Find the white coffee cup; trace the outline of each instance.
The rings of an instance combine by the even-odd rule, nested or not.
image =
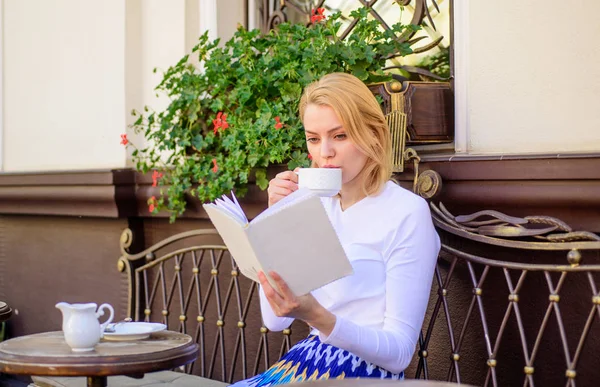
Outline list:
[[[300,188],[307,188],[316,193],[318,196],[329,197],[337,195],[341,189],[342,185],[342,170],[339,168],[301,168],[296,171],[298,178],[298,184]]]

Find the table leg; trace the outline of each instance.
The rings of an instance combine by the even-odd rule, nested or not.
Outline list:
[[[105,376],[93,376],[91,377],[87,377],[87,387],[106,387],[107,385],[107,377]]]

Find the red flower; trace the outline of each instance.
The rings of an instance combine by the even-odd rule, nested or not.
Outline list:
[[[274,118],[276,122],[275,127],[275,129],[280,129],[284,126],[283,125],[280,121],[280,118],[281,117],[277,116]]]
[[[226,122],[227,116],[228,115],[221,112],[220,111],[217,115],[216,119],[213,120],[214,129],[213,130],[215,135],[217,134],[219,127],[223,130],[227,129],[230,125]]]
[[[120,144],[125,145],[127,145],[129,141],[128,142],[127,135],[125,134],[121,134],[120,137],[121,135],[121,140]]]
[[[149,201],[149,212],[153,213],[158,204],[155,196],[152,196]]]
[[[213,165],[212,170],[214,173],[217,173],[218,169],[217,161],[216,158],[213,158],[212,161]]]
[[[221,123],[221,118],[223,113],[221,112],[220,111],[217,115],[217,117],[213,120],[213,124],[215,127],[219,127]]]
[[[158,172],[159,171],[154,170],[152,176],[153,182],[152,186],[155,187],[157,186],[158,182],[159,179],[163,177],[163,174]]]
[[[324,14],[325,9],[323,8],[315,8],[317,9],[312,9],[311,16],[311,23],[313,23],[313,24],[321,21],[325,19],[326,18]]]
[[[224,130],[228,128],[229,126],[230,125],[226,122],[227,114],[223,114],[222,119],[222,123],[221,128]]]
[[[312,155],[310,154],[308,154],[308,159],[312,161],[313,159]]]

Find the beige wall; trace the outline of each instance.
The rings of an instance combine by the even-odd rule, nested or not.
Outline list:
[[[172,65],[191,48],[204,28],[211,28],[213,34],[228,40],[244,17],[243,0],[3,0],[3,78],[2,153],[2,171],[15,171],[120,168],[129,166],[128,156],[120,143],[119,135],[126,132],[138,145],[143,145],[126,126],[133,121],[129,111],[148,105],[160,110],[167,102],[165,98],[155,96],[154,88],[161,78],[160,70]],[[458,114],[457,138],[464,139],[464,151],[474,154],[587,152],[600,150],[600,61],[600,45],[595,44],[600,28],[594,17],[600,13],[600,2],[531,1],[507,4],[495,2],[458,2],[456,8],[468,3],[464,20],[467,29],[465,45],[456,44],[457,58],[468,66],[465,76],[457,79],[457,87],[463,87],[466,97],[457,99],[462,115]]]
[[[222,41],[226,41],[230,39],[237,29],[238,24],[244,24],[244,4],[245,0],[218,0],[217,15],[218,26],[217,28],[218,36],[221,37]]]
[[[164,108],[168,103],[166,96],[157,93],[155,88],[160,82],[163,72],[185,55],[187,46],[186,37],[186,27],[190,25],[197,26],[198,15],[188,11],[190,17],[186,18],[186,6],[192,6],[197,4],[197,0],[193,2],[184,0],[126,0],[127,18],[126,28],[127,44],[125,67],[126,71],[126,97],[124,110],[127,114],[126,122],[121,123],[122,132],[126,131],[130,140],[138,147],[144,147],[145,143],[142,137],[126,126],[133,123],[137,119],[129,114],[133,110],[141,110],[147,105],[158,111]],[[131,160],[123,155],[122,161],[127,167],[131,166]]]
[[[3,0],[3,11],[3,97],[4,101],[3,120],[3,171],[17,171],[101,168],[124,166],[124,151],[119,145],[119,134],[123,132],[124,112],[124,37],[125,11],[123,0],[88,1],[72,0]]]
[[[194,46],[203,29],[218,26],[213,33],[228,39],[234,33],[237,24],[243,20],[243,0],[215,0],[216,9],[204,7],[206,0],[3,0],[3,8],[3,105],[1,166],[3,172],[113,168],[130,167],[129,155],[120,143],[120,134],[127,133],[130,139],[139,146],[145,145],[127,126],[134,120],[130,112],[148,105],[158,111],[169,103],[165,96],[157,97],[154,89],[162,77],[161,72],[174,64]]]
[[[469,72],[468,79],[468,152],[480,154],[499,153],[552,153],[600,151],[600,50],[597,39],[600,34],[600,1],[527,0],[507,3],[498,1],[469,1]]]

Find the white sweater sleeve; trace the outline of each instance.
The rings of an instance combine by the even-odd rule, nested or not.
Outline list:
[[[419,200],[415,209],[386,241],[384,256],[386,266],[385,311],[382,329],[360,326],[345,318],[337,317],[334,328],[328,337],[320,334],[321,341],[346,350],[393,373],[399,373],[408,366],[414,353],[428,303],[434,271],[440,246],[439,238],[432,223],[428,206],[424,200]]]
[[[261,312],[263,323],[265,327],[272,331],[281,331],[287,328],[291,325],[295,318],[281,317],[276,316],[271,307],[267,299],[261,286],[259,284],[259,292]]]

